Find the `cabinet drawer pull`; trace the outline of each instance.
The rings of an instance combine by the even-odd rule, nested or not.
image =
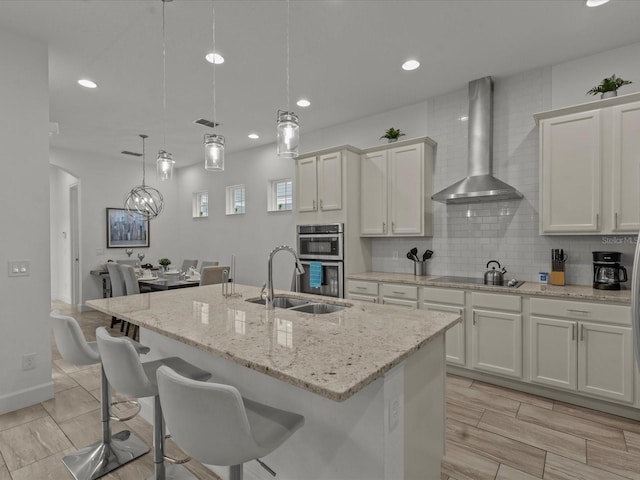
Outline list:
[[[392,293],[400,295],[404,295],[406,294],[405,292],[397,291],[392,291]]]
[[[359,290],[366,290],[367,288],[368,287],[359,286],[354,287]]]
[[[577,314],[583,315],[587,315],[590,313],[589,311],[573,309],[567,309],[567,312]]]

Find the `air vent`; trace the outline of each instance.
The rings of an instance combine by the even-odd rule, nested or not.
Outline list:
[[[137,157],[141,157],[142,155],[143,154],[139,153],[128,151],[124,150],[126,151],[121,151],[121,154],[134,156]]]
[[[215,128],[221,125],[219,122],[216,122],[201,118],[196,120],[195,119],[194,123],[197,124],[211,128]]]

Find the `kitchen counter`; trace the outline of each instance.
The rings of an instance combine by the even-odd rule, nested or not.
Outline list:
[[[88,306],[140,326],[140,341],[152,349],[143,361],[176,355],[212,373],[212,381],[235,385],[243,396],[304,415],[306,424],[291,439],[263,460],[282,477],[310,480],[348,480],[439,478],[445,439],[445,331],[460,321],[459,314],[429,312],[300,294],[292,296],[346,305],[344,310],[320,316],[283,309],[266,310],[264,306],[244,301],[259,296],[259,288],[236,284],[237,297],[223,297],[220,284],[192,288],[87,301]],[[243,465],[247,478],[268,480],[272,478],[254,461]],[[141,399],[143,418],[152,419],[151,401]],[[228,469],[210,466],[223,480],[227,478]]]
[[[333,400],[343,401],[404,360],[436,336],[441,334],[460,320],[453,314],[414,312],[402,310],[394,311],[394,317],[390,321],[388,308],[357,301],[343,302],[313,295],[294,294],[298,297],[325,301],[353,306],[335,313],[315,315],[282,309],[267,311],[263,305],[246,302],[245,299],[259,296],[260,289],[236,284],[236,291],[243,296],[224,298],[219,284],[165,292],[161,295],[140,295],[91,300],[86,304],[95,309],[171,338]]]
[[[491,286],[479,284],[454,283],[437,281],[441,276],[416,276],[411,274],[380,272],[365,272],[345,275],[347,279],[390,283],[407,284],[421,286],[442,287],[486,291],[498,293],[506,293],[522,295],[545,296],[572,299],[578,299],[610,303],[630,304],[631,298],[631,291],[627,289],[617,291],[601,290],[594,289],[591,285],[576,285],[556,286],[534,282],[526,282],[518,288]]]

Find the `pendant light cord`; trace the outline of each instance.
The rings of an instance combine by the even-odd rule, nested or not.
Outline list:
[[[216,126],[216,68],[215,31],[215,8],[214,1],[212,0],[212,60],[213,70],[212,77],[213,85],[212,83],[213,93],[213,117],[214,129]]]
[[[166,110],[166,52],[165,29],[165,1],[163,0],[162,3],[162,36],[163,58],[163,122],[164,124],[163,141],[164,150],[166,150],[166,135],[167,131]]]
[[[286,30],[286,84],[287,106],[287,110],[290,111],[290,2],[291,1],[287,0]]]
[[[142,162],[143,170],[142,183],[142,187],[146,187],[145,180],[145,157],[146,159],[145,152],[145,140],[147,136],[145,135],[139,135],[142,139]]]

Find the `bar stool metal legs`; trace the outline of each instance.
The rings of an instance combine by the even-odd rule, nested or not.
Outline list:
[[[94,480],[147,453],[150,449],[145,443],[128,430],[121,431],[113,435],[111,431],[109,406],[110,400],[109,385],[103,368],[101,366],[101,410],[102,440],[92,445],[83,448],[63,458],[62,461],[76,480]]]

